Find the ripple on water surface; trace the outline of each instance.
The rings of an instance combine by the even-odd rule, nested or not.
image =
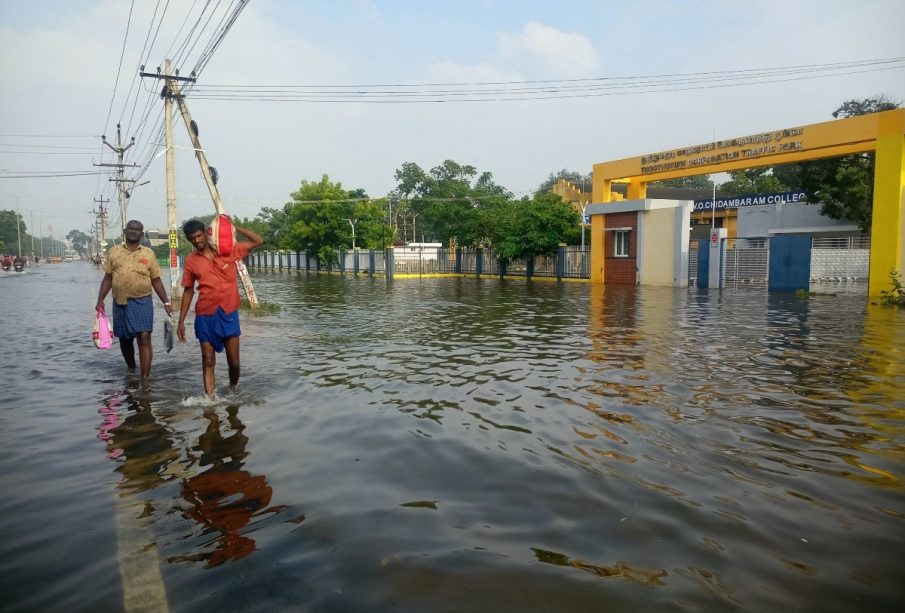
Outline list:
[[[284,273],[254,273],[259,295],[283,307],[278,316],[243,317],[242,380],[236,392],[220,386],[215,402],[201,396],[200,357],[194,344],[180,345],[166,355],[156,334],[154,378],[147,384],[125,373],[117,352],[97,352],[87,339],[100,274],[85,264],[41,268],[0,296],[3,312],[27,312],[18,326],[0,322],[2,336],[21,348],[3,410],[2,460],[13,495],[2,502],[4,592],[18,610],[121,607],[138,585],[157,585],[175,610],[509,610],[812,610],[893,609],[901,603],[902,489],[905,339],[902,313],[872,307],[860,296],[798,298],[763,294],[462,279],[411,281]],[[53,590],[34,589],[62,575]]]

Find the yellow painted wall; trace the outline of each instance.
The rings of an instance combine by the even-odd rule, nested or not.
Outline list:
[[[642,258],[640,276],[640,285],[673,285],[674,259],[677,247],[675,243],[676,239],[676,210],[672,208],[645,211],[638,214],[644,216],[641,223],[642,243]]]
[[[712,173],[842,155],[850,153],[873,150],[878,134],[892,125],[905,123],[905,108],[889,111],[750,135],[598,164],[593,166],[593,177],[595,184],[600,180],[638,178],[646,182],[671,178]],[[711,163],[699,163],[689,166],[694,161],[716,156],[730,156],[749,152],[734,160],[715,160]],[[644,171],[659,164],[687,164],[681,168],[660,170],[652,172]],[[760,153],[749,153],[765,148],[776,147],[773,151],[767,150]],[[745,144],[733,145],[733,141],[740,141]],[[781,147],[798,147],[782,151]],[[688,155],[680,153],[689,149]]]
[[[905,136],[898,134],[891,134],[877,139],[875,167],[873,217],[871,231],[871,253],[869,275],[870,295],[879,295],[880,290],[892,288],[888,275],[894,269],[905,278],[905,213],[903,199],[905,195]]]
[[[606,220],[604,215],[591,215],[590,223],[591,229],[590,277],[591,283],[603,283],[604,279],[605,249],[604,243],[605,231],[604,225]]]

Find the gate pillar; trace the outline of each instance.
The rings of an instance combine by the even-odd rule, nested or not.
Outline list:
[[[875,157],[874,192],[871,232],[871,243],[868,292],[870,296],[879,296],[881,291],[891,289],[889,274],[893,269],[905,275],[905,213],[903,201],[905,197],[905,135],[900,127],[891,134],[878,137],[876,142]]]

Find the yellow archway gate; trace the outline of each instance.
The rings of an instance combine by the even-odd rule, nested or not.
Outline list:
[[[882,290],[891,288],[889,272],[894,269],[905,274],[905,150],[905,108],[718,141],[609,162],[594,164],[593,172],[592,202],[605,203],[612,201],[611,185],[615,181],[629,183],[628,199],[644,199],[648,182],[667,179],[789,163],[871,151],[875,153],[873,214],[868,294],[876,297]],[[591,220],[592,232],[591,281],[603,282],[604,253],[603,249],[604,215],[594,215]]]

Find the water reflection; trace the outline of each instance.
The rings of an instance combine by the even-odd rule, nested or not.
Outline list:
[[[239,406],[227,406],[226,411],[226,424],[222,423],[216,411],[208,410],[203,413],[208,425],[199,442],[188,451],[188,467],[196,466],[206,469],[201,473],[182,480],[181,496],[190,506],[183,510],[183,516],[200,523],[202,539],[218,534],[214,538],[197,546],[201,551],[188,555],[171,557],[168,561],[205,561],[208,567],[217,566],[229,560],[238,560],[251,554],[256,548],[255,540],[240,532],[256,518],[281,511],[283,507],[269,507],[273,492],[264,475],[254,475],[243,469],[248,438],[244,433],[245,427],[238,417]]]
[[[157,420],[152,411],[148,394],[127,389],[112,393],[104,399],[100,412],[103,418],[98,437],[106,443],[108,457],[119,462],[116,469],[121,475],[120,488],[126,493],[135,493],[155,488],[173,477],[167,473],[167,467],[181,457],[175,433]]]
[[[206,567],[214,567],[228,561],[245,558],[256,550],[256,541],[250,535],[255,523],[282,510],[285,506],[270,506],[273,491],[265,475],[252,473],[244,466],[249,455],[246,428],[239,417],[239,405],[193,409],[192,415],[178,413],[163,417],[156,416],[148,389],[127,389],[108,394],[99,410],[102,417],[98,438],[106,443],[108,457],[117,463],[116,470],[120,475],[118,504],[123,513],[124,529],[131,535],[141,531],[149,546],[163,546],[169,550],[176,542],[184,552],[168,556],[167,562],[204,562]],[[165,539],[157,535],[154,526],[168,515],[174,509],[185,519],[197,524],[197,530],[184,525],[178,535],[168,534]],[[190,429],[199,418],[207,424],[193,445],[185,430]],[[165,486],[170,482],[179,486],[177,498]]]

